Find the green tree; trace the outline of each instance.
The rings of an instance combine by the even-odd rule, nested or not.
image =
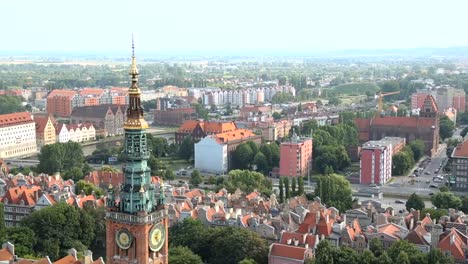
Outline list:
[[[374,238],[370,240],[369,245],[369,250],[377,257],[379,257],[384,251],[384,249],[383,244],[381,240],[377,238]]]
[[[439,220],[442,216],[447,215],[448,215],[448,213],[446,209],[439,209],[429,208],[425,208],[421,211],[421,215],[425,215],[428,214],[430,215],[432,219],[436,219]]]
[[[444,140],[447,138],[451,137],[455,128],[455,124],[446,116],[444,116],[440,118],[439,123],[439,133],[442,140]]]
[[[439,188],[439,191],[442,192],[449,192],[449,188],[447,186],[443,186]]]
[[[412,157],[411,154],[406,151],[402,151],[392,156],[392,175],[403,175],[413,166],[414,162]]]
[[[359,259],[359,263],[364,264],[374,264],[377,260],[377,259],[374,255],[370,250],[366,249],[360,254]]]
[[[267,174],[269,170],[269,167],[267,159],[263,153],[262,152],[258,152],[255,156],[253,162],[257,167],[257,170],[265,174]]]
[[[281,178],[279,178],[279,201],[281,204],[284,203],[284,190],[283,179]]]
[[[298,180],[298,186],[297,195],[303,195],[304,193],[304,179],[303,177],[299,177]]]
[[[431,198],[432,204],[438,208],[447,209],[449,208],[458,209],[462,206],[462,200],[452,192],[441,192],[434,194]]]
[[[328,240],[321,240],[318,245],[316,250],[315,263],[318,264],[333,264],[334,260],[333,256],[334,254],[334,250]]]
[[[409,258],[408,254],[406,252],[402,251],[398,256],[396,260],[396,262],[400,264],[400,263],[403,264],[411,264]]]
[[[389,257],[387,253],[384,251],[379,257],[377,261],[377,264],[394,264],[393,260]]]
[[[274,119],[276,121],[280,119],[281,119],[282,116],[281,115],[279,112],[274,112],[272,115],[272,116]]]
[[[180,145],[178,154],[179,158],[184,159],[188,161],[193,157],[194,151],[194,143],[190,137],[185,137]]]
[[[419,210],[423,210],[425,207],[424,200],[423,202],[422,198],[415,193],[412,193],[406,202],[405,206],[408,211],[411,209]]]
[[[407,254],[407,258],[409,256],[412,258],[414,258],[421,253],[414,245],[405,240],[399,240],[395,242],[394,242],[386,252],[390,258],[396,261],[399,259],[399,254],[400,256],[401,252],[405,252]]]
[[[188,247],[178,246],[177,247],[173,247],[169,248],[169,263],[174,264],[203,264],[203,262],[201,258],[197,255],[192,252]]]
[[[246,143],[244,143],[239,145],[233,153],[232,156],[232,160],[233,158],[235,168],[242,169],[248,169],[252,163],[255,154],[252,149],[250,145]]]
[[[229,172],[229,173],[224,183],[226,189],[231,193],[235,192],[238,188],[243,191],[249,193],[255,190],[255,189],[260,192],[266,195],[270,195],[272,190],[272,184],[271,180],[267,178],[262,174],[258,172],[245,170],[233,170]]]
[[[95,186],[91,183],[86,182],[83,180],[79,180],[75,185],[75,193],[77,194],[81,194],[83,191],[86,195],[90,195],[94,192],[95,195],[99,197],[104,195],[104,191],[100,188],[96,186]]]
[[[332,174],[330,175],[317,177],[317,185],[315,191],[315,196],[320,197],[323,202],[329,206],[332,206],[336,208],[341,211],[345,211],[351,208],[353,203],[351,186],[348,180],[340,175]]]
[[[414,154],[414,159],[415,161],[419,161],[419,160],[424,154],[424,150],[425,148],[424,143],[422,140],[418,139],[411,142],[410,142],[409,146],[411,147],[412,151]]]
[[[94,219],[85,215],[78,209],[65,203],[59,203],[55,205],[47,207],[33,213],[22,220],[21,225],[32,229],[37,236],[37,242],[34,248],[37,255],[47,255],[53,260],[65,256],[70,248],[74,247],[78,250],[84,249],[90,245],[94,238],[95,234],[95,230]]]
[[[36,234],[30,228],[21,226],[9,227],[11,228],[6,229],[6,238],[5,240],[10,242],[15,245],[15,254],[19,256],[31,255],[35,255],[35,252],[33,250],[37,242]]]
[[[246,144],[248,144],[250,147],[252,151],[254,156],[256,155],[259,150],[258,146],[255,142],[251,141],[247,141]]]
[[[63,175],[63,179],[66,180],[71,179],[76,182],[84,178],[83,170],[81,168],[77,167],[74,167],[69,170],[65,171],[65,172]]]
[[[285,198],[288,199],[291,197],[291,191],[289,183],[289,179],[288,177],[284,177],[283,180],[285,191]]]
[[[173,180],[175,179],[175,175],[173,171],[169,169],[166,169],[164,173],[164,179],[167,180]]]
[[[7,96],[4,95],[0,96],[0,114],[7,114],[12,113],[25,111],[26,110],[24,106],[22,104],[20,97],[14,96]]]
[[[435,249],[431,249],[429,253],[427,255],[426,253],[427,264],[440,264],[444,263],[445,264],[454,264],[455,262],[452,256],[446,256],[440,249],[436,248]]]
[[[468,196],[464,196],[462,200],[462,205],[460,209],[460,210],[464,212],[468,212]]]
[[[296,196],[297,192],[296,187],[297,189],[296,182],[296,178],[294,177],[292,178],[291,189],[291,194],[292,196]]]
[[[89,167],[85,161],[84,155],[80,144],[76,142],[68,142],[66,143],[58,143],[47,145],[41,148],[40,154],[38,155],[39,159],[39,163],[37,168],[38,172],[42,173],[53,174],[57,172],[61,172],[65,175],[69,172],[70,177],[73,178],[73,177],[78,178],[75,167],[82,170],[82,175],[89,173]]]
[[[193,170],[191,174],[190,183],[191,184],[194,186],[197,186],[202,183],[203,180],[199,171],[197,170]]]

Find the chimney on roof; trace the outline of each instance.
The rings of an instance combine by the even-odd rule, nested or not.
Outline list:
[[[72,248],[68,250],[68,253],[69,255],[74,257],[76,261],[77,259],[77,253],[76,249]]]
[[[287,245],[291,245],[292,241],[292,239],[287,239]]]
[[[299,245],[299,240],[295,238],[294,239],[294,245],[297,246]]]
[[[318,224],[320,220],[320,211],[316,211],[316,224]]]
[[[86,250],[84,253],[84,263],[82,264],[92,264],[93,262],[92,252],[90,250]]]

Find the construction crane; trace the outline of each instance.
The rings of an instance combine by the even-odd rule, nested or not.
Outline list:
[[[378,99],[378,112],[376,113],[380,114],[382,112],[383,108],[383,97],[392,95],[401,93],[399,92],[401,91],[395,91],[397,92],[392,92],[384,93],[380,92],[374,96],[376,97],[374,98]]]

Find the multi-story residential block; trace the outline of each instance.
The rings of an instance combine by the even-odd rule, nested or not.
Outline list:
[[[53,124],[57,122],[55,120],[51,115],[45,116],[34,115],[34,121],[36,124],[36,139],[37,145],[39,149],[44,146],[50,144],[56,143],[57,141],[56,137],[55,124]]]
[[[452,158],[452,172],[453,176],[449,180],[452,187],[458,190],[467,191],[468,189],[468,140],[461,143],[453,150],[451,158]]]
[[[126,107],[118,105],[100,105],[98,106],[94,106],[76,107],[73,111],[70,118],[72,124],[92,123],[97,135],[108,136],[120,135],[124,133],[123,126],[125,115]]]
[[[420,92],[416,92],[418,93],[413,93],[411,96],[411,108],[412,110],[417,109],[421,109],[428,94],[429,93]]]
[[[36,186],[29,188],[25,186],[9,188],[0,201],[4,204],[4,209],[5,225],[10,227],[19,225],[20,221],[25,217],[31,214],[34,210],[35,205],[38,200],[40,195],[42,195],[40,187]]]
[[[307,176],[312,168],[312,159],[313,145],[312,138],[301,138],[294,133],[292,137],[290,142],[285,142],[281,143],[280,148],[280,170],[279,172],[280,176],[296,177],[299,176]]]
[[[360,184],[385,184],[392,176],[392,156],[401,151],[405,145],[405,139],[397,137],[386,137],[378,141],[370,141],[363,144],[361,149],[360,172]]]
[[[66,124],[58,123],[55,132],[56,134],[57,142],[61,143],[65,143],[69,141],[76,142],[84,142],[94,140],[96,139],[96,131],[92,123],[78,124]]]
[[[37,154],[36,133],[36,125],[30,112],[20,112],[16,113],[0,115],[0,158],[19,157]]]

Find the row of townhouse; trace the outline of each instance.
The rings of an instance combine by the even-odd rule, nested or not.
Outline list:
[[[250,104],[259,104],[265,102],[270,102],[275,94],[279,92],[288,93],[295,97],[296,92],[294,86],[275,86],[273,87],[266,87],[253,89],[253,88],[248,89],[232,90],[219,90],[205,91],[200,95],[203,101],[203,105],[228,105],[228,104],[240,106]]]
[[[3,194],[0,199],[0,202],[4,204],[4,216],[5,226],[17,226],[23,218],[38,210],[55,204],[62,201],[81,209],[87,206],[99,207],[104,206],[104,198],[93,195],[86,195],[83,193],[77,195],[74,193],[75,185],[73,180],[65,180],[58,174],[52,175],[41,174],[37,176],[32,175],[25,175],[21,174],[14,175],[8,175],[0,179],[0,189]]]
[[[116,105],[128,105],[128,88],[119,88],[115,87],[108,89],[90,88],[86,88],[79,90],[61,90],[57,89],[52,91],[47,97],[47,113],[59,117],[70,117],[74,108],[86,106],[107,105],[111,104]]]

